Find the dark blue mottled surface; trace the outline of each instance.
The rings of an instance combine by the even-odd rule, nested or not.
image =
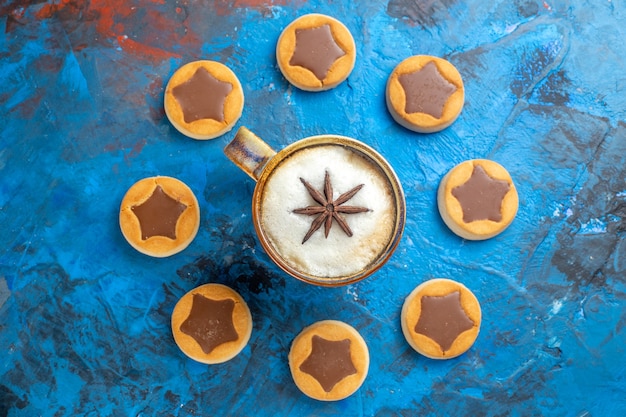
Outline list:
[[[70,415],[405,416],[425,415],[512,416],[626,416],[626,73],[626,6],[622,0],[583,1],[493,0],[263,1],[75,0],[35,1],[0,1],[0,198],[0,416]],[[258,245],[249,213],[253,182],[221,153],[233,133],[205,143],[183,137],[169,125],[162,108],[164,84],[180,65],[199,58],[219,60],[232,68],[243,84],[246,102],[240,125],[246,125],[277,149],[307,135],[335,133],[359,138],[386,155],[404,184],[408,206],[406,234],[389,264],[361,283],[336,289],[318,288],[291,279],[274,266]],[[465,242],[446,230],[434,203],[439,179],[454,165],[468,158],[491,158],[511,172],[520,193],[520,210],[509,230],[485,242]],[[134,251],[123,239],[117,223],[120,199],[133,182],[151,175],[170,175],[185,181],[195,192],[201,205],[201,229],[186,251],[167,259],[153,259]],[[342,319],[358,329],[371,347],[369,378],[355,395],[334,404],[307,399],[292,383],[286,359],[292,338],[305,326],[322,319]],[[455,360],[437,362],[414,353],[401,335],[399,316],[404,297],[418,284],[431,277],[454,278],[471,288],[481,302],[484,320],[474,348]],[[255,322],[250,343],[238,357],[222,365],[206,366],[187,359],[173,342],[168,321],[175,302],[187,291],[206,282],[222,282],[238,290],[249,303]],[[290,87],[277,70],[273,49],[281,29],[297,16],[315,10],[339,18],[351,29],[357,44],[357,64],[348,81],[325,93],[306,93]],[[439,134],[417,135],[395,124],[384,106],[384,87],[390,71],[403,59],[416,53],[443,56],[455,64],[465,79],[467,105],[454,125]]]

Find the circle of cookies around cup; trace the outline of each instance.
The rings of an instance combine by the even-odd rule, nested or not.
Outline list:
[[[250,338],[253,325],[251,313],[244,299],[235,291],[229,287],[221,284],[204,284],[186,293],[177,303],[172,313],[171,326],[174,340],[183,353],[192,359],[202,363],[211,364],[223,363],[235,357],[247,344]]]
[[[312,398],[323,401],[334,401],[346,398],[358,390],[366,378],[369,367],[369,352],[366,343],[360,334],[351,326],[343,322],[334,320],[323,320],[306,327],[293,341],[288,358],[293,379],[296,385],[303,393]]]
[[[356,60],[356,49],[353,37],[345,25],[336,19],[326,15],[313,13],[302,16],[290,23],[283,31],[278,40],[276,48],[276,56],[278,65],[285,78],[293,85],[303,90],[310,91],[324,91],[335,87],[342,82],[350,75]]]
[[[156,176],[142,179],[131,186],[123,198],[120,206],[119,221],[121,232],[130,245],[140,252],[153,257],[165,257],[173,255],[185,249],[194,239],[198,231],[200,220],[199,204],[194,194],[186,184],[175,178],[164,176]]]
[[[183,134],[194,139],[202,140],[213,139],[231,130],[242,114],[244,102],[243,89],[236,75],[225,65],[216,61],[201,60],[188,63],[177,69],[170,79],[165,89],[164,106],[165,112],[172,125]]]
[[[406,59],[396,66],[388,78],[386,89],[386,100],[388,109],[394,120],[407,129],[421,133],[433,133],[444,129],[453,123],[459,116],[464,104],[464,85],[460,73],[449,61],[437,57],[425,55],[416,55]]]
[[[474,343],[479,333],[481,321],[481,311],[479,302],[472,292],[462,284],[449,279],[437,278],[425,282],[417,286],[405,300],[401,314],[401,325],[404,336],[413,349],[423,355],[432,359],[448,359],[456,357],[467,351]]]
[[[438,209],[446,225],[456,234],[466,239],[473,240],[483,240],[493,237],[502,232],[511,224],[517,213],[519,203],[517,191],[510,175],[506,169],[496,162],[484,159],[476,159],[462,162],[450,170],[441,180],[438,191]]]

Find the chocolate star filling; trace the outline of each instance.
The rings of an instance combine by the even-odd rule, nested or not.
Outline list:
[[[348,338],[338,341],[331,341],[314,334],[312,340],[312,351],[305,361],[300,365],[299,369],[304,372],[314,377],[320,384],[325,392],[329,392],[333,389],[335,385],[348,376],[358,373],[351,359],[351,342]]]
[[[462,185],[455,187],[451,193],[460,202],[463,212],[463,222],[468,223],[479,220],[489,220],[497,222],[502,221],[502,215],[501,208],[503,199],[510,189],[510,185],[507,181],[494,179],[489,176],[480,165],[475,165],[471,177]]]
[[[224,122],[224,103],[226,98],[234,87],[229,83],[218,80],[203,67],[199,67],[196,71],[193,76],[183,83],[173,88],[172,93],[182,109],[185,123],[189,123],[203,119],[212,119],[220,122]]]
[[[419,70],[414,72],[400,75],[398,79],[404,90],[406,98],[405,107],[405,112],[410,114],[419,112],[428,114],[436,118],[441,118],[446,103],[450,96],[457,90],[456,86],[445,79],[440,73],[435,63],[431,61],[425,65]]]
[[[239,337],[234,326],[232,317],[235,304],[233,299],[215,300],[211,299],[199,294],[193,294],[193,298],[192,307],[188,317],[180,326],[181,331],[195,339],[202,349],[204,353],[209,354],[217,347],[224,343],[232,341],[236,341]]]
[[[302,178],[300,180],[306,188],[311,196],[320,206],[310,206],[293,210],[293,213],[318,216],[313,221],[309,230],[304,237],[302,244],[304,244],[311,236],[316,231],[324,224],[325,226],[325,237],[328,237],[332,225],[333,219],[338,223],[341,228],[350,238],[354,234],[340,213],[351,214],[370,211],[366,207],[348,206],[342,205],[352,198],[363,186],[363,184],[357,186],[345,193],[340,195],[337,199],[333,199],[333,190],[329,174],[326,170],[324,185],[324,194],[314,189],[307,181]]]
[[[176,240],[176,226],[181,214],[186,210],[187,206],[179,201],[172,198],[166,194],[160,185],[157,185],[151,196],[141,204],[130,207],[139,221],[143,241],[151,237],[156,236],[161,236]]]
[[[470,319],[460,303],[460,292],[456,291],[444,296],[421,296],[421,313],[417,323],[414,329],[416,333],[426,336],[435,341],[441,348],[444,353],[449,350],[453,343],[460,334],[473,328],[474,322]]]
[[[293,66],[300,66],[309,70],[321,81],[325,79],[330,68],[336,60],[346,54],[337,44],[333,36],[329,25],[326,24],[319,27],[303,29],[296,29],[295,33],[296,37],[296,45],[292,57],[288,63]]]

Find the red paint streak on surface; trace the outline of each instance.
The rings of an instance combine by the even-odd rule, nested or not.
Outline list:
[[[216,0],[214,6],[217,14],[223,16],[228,15],[232,13],[232,9],[241,8],[264,9],[274,6],[281,5],[279,6],[285,5],[290,2],[287,0],[221,0]]]
[[[152,27],[153,37],[159,45],[166,43],[171,49],[175,46],[202,46],[203,39],[187,27],[184,22],[179,22],[183,15],[169,11],[169,15],[166,16],[156,8],[146,9],[146,16],[147,20]],[[186,29],[183,36],[179,34],[182,29]],[[162,34],[166,34],[164,38]]]
[[[123,35],[124,34],[118,31],[124,31],[124,24],[118,21],[128,18],[134,14],[136,9],[135,7],[130,5],[132,2],[125,0],[92,0],[89,5],[90,11],[95,11],[98,13],[99,17],[96,24],[96,28],[99,33],[108,37],[115,37],[119,35]]]
[[[236,0],[234,1],[218,1],[218,3],[232,4],[236,7],[242,7],[259,8],[276,5],[284,5],[288,2],[285,0]]]
[[[171,50],[176,47],[185,46],[201,46],[202,42],[198,36],[186,30],[180,30],[183,26],[180,13],[171,13],[167,2],[163,0],[55,0],[51,2],[32,8],[38,7],[35,17],[40,20],[56,17],[62,20],[84,20],[86,24],[93,25],[103,40],[115,41],[127,53],[138,54],[149,59],[157,61],[181,56]],[[142,40],[126,32],[137,27],[146,28],[141,31]],[[168,35],[161,37],[164,32]]]
[[[17,25],[21,25],[22,24],[19,19],[14,16],[13,14],[9,14],[6,19],[5,32],[6,33],[10,33]]]
[[[132,146],[124,156],[124,160],[127,161],[139,155],[147,143],[147,139],[142,139],[133,144]],[[107,152],[112,152],[125,151],[129,148],[123,142],[116,140],[115,142],[111,142],[104,146],[104,150]]]
[[[43,98],[43,93],[38,91],[35,95],[27,99],[23,100],[17,105],[13,109],[13,111],[19,112],[21,118],[25,120],[29,120],[33,118]]]
[[[129,159],[138,156],[141,152],[145,145],[146,145],[147,141],[146,139],[142,139],[133,145],[133,146],[128,154],[125,158],[125,159]]]
[[[38,71],[54,73],[58,73],[64,65],[64,60],[61,56],[44,55],[40,55],[33,63],[35,67]]]
[[[120,46],[125,52],[135,55],[142,55],[153,58],[160,59],[158,60],[172,58],[170,57],[180,58],[180,55],[157,48],[149,46],[133,40],[125,36],[118,36],[117,39]]]
[[[10,16],[19,21],[21,19],[24,17],[25,9],[24,7],[20,7],[15,9],[10,12]]]
[[[151,96],[155,97],[160,96],[163,92],[164,91],[163,78],[158,76],[154,76],[150,84],[149,85],[149,89]]]
[[[162,77],[154,75],[148,87],[148,95],[150,96],[150,100],[152,100],[152,104],[148,106],[149,110],[150,118],[157,124],[161,122],[166,116],[163,105],[163,96],[165,88],[164,81]]]
[[[55,2],[51,3],[47,3],[42,6],[40,10],[35,13],[36,18],[41,19],[45,19],[50,18],[60,11],[65,9],[68,7],[74,7],[68,2]]]
[[[119,140],[119,139],[114,142],[110,142],[108,143],[104,146],[104,150],[107,152],[114,152],[123,149],[123,147]]]
[[[0,16],[6,14],[6,18],[5,33],[9,33],[18,25],[24,24],[20,21],[23,19],[25,11],[25,7],[18,7],[10,11],[0,8]]]

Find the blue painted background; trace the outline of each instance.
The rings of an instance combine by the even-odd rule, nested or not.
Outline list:
[[[464,415],[471,416],[626,416],[626,123],[626,6],[622,0],[583,1],[493,0],[252,1],[87,0],[41,1],[11,0],[0,2],[0,208],[0,416],[107,415],[368,416]],[[165,118],[162,103],[165,83],[179,66],[194,59],[217,59],[232,68],[243,84],[246,102],[240,124],[249,127],[276,149],[310,135],[332,133],[356,137],[376,148],[391,162],[404,185],[408,207],[405,235],[391,261],[373,276],[355,285],[333,289],[312,287],[283,274],[262,251],[252,228],[250,204],[254,183],[222,154],[234,132],[205,143],[181,136]],[[466,242],[447,230],[436,209],[436,191],[440,178],[454,165],[469,158],[492,158],[508,168],[518,188],[521,203],[517,219],[502,235],[484,242]],[[118,209],[124,193],[137,179],[164,174],[184,180],[197,195],[202,210],[199,235],[185,251],[167,259],[152,259],[131,249],[118,230]],[[303,327],[322,319],[342,319],[357,328],[370,346],[370,374],[358,393],[338,403],[321,403],[303,396],[292,382],[286,359],[292,339]],[[415,353],[403,339],[399,319],[403,299],[416,285],[434,276],[456,279],[472,289],[483,306],[482,330],[473,348],[458,359],[434,362]],[[232,361],[214,367],[195,363],[181,353],[171,338],[170,315],[177,300],[190,289],[206,282],[223,282],[239,291],[251,307],[255,325],[249,345]],[[325,93],[306,93],[290,87],[277,69],[273,48],[282,29],[297,16],[315,10],[341,19],[352,31],[358,48],[356,67],[347,81]],[[448,58],[464,76],[467,101],[459,119],[442,133],[421,136],[396,125],[385,108],[384,89],[388,75],[401,60],[417,53]]]

